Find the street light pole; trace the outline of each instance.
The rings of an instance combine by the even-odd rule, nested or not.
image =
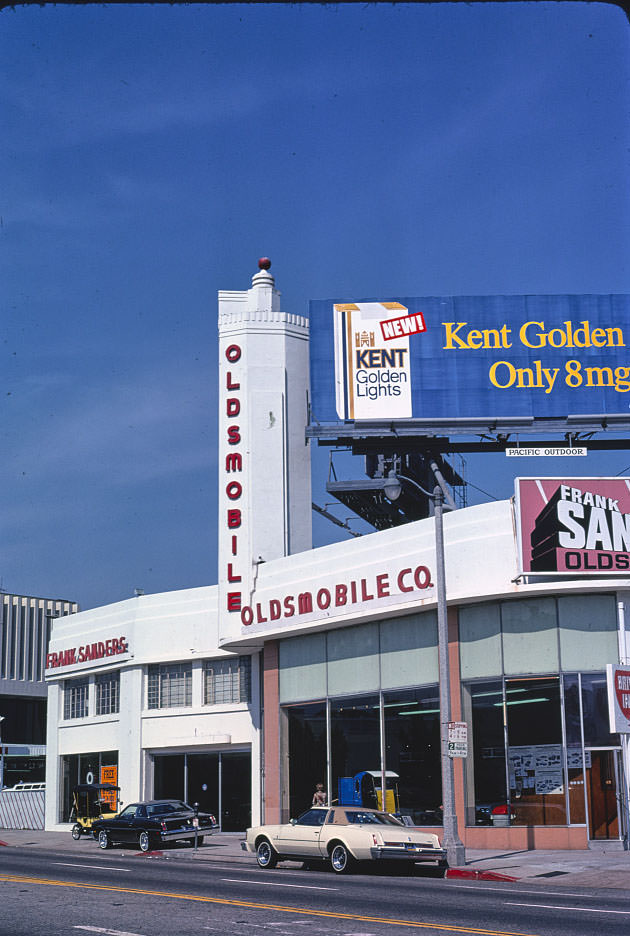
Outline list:
[[[459,837],[455,804],[453,759],[448,754],[448,725],[451,720],[450,677],[444,538],[443,533],[443,491],[438,483],[433,491],[435,518],[437,611],[438,627],[438,654],[440,727],[443,811],[443,846],[446,850],[448,863],[451,867],[465,865],[465,847]]]
[[[442,779],[443,845],[447,853],[447,862],[451,867],[465,865],[465,846],[459,837],[455,804],[453,759],[448,754],[448,725],[451,720],[451,692],[448,633],[445,556],[443,525],[444,499],[447,495],[449,509],[455,509],[455,504],[436,465],[432,465],[437,483],[432,494],[411,478],[391,472],[383,490],[389,500],[397,500],[402,490],[400,479],[412,484],[433,501],[434,509],[436,563],[436,591],[438,630],[438,649],[441,769]]]

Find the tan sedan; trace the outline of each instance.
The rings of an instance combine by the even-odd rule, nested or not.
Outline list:
[[[356,862],[375,860],[390,860],[408,863],[431,862],[446,868],[446,851],[441,848],[437,835],[406,826],[388,813],[356,806],[335,806],[331,808],[313,807],[288,824],[278,825],[264,825],[248,829],[241,848],[255,854],[260,868],[273,868],[279,860],[313,861],[318,860],[329,861],[333,870],[338,874],[347,873]]]

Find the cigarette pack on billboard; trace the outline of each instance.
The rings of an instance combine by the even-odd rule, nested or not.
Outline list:
[[[368,420],[409,418],[412,414],[412,396],[409,336],[425,329],[422,315],[409,315],[408,308],[397,302],[334,303],[336,382],[336,413],[341,419]]]

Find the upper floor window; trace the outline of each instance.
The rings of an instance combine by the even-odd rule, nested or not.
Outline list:
[[[170,664],[150,665],[148,671],[148,709],[187,706],[192,706],[192,663],[171,663]]]
[[[232,658],[205,661],[204,668],[204,704],[247,702],[251,701],[251,656],[240,656]]]
[[[97,675],[95,679],[95,693],[96,715],[105,715],[118,713],[120,709],[120,674],[118,671],[113,673],[108,673]]]
[[[88,705],[89,681],[86,677],[81,679],[67,680],[64,686],[64,719],[84,718],[88,716]]]

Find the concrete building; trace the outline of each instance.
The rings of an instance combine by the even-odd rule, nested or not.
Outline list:
[[[247,291],[219,294],[220,362],[219,585],[140,598],[71,616],[55,624],[47,669],[49,696],[47,826],[67,822],[71,784],[88,779],[117,778],[124,801],[153,796],[182,796],[220,815],[224,830],[287,819],[309,805],[316,781],[323,781],[334,800],[339,779],[363,771],[394,772],[400,808],[414,823],[439,828],[442,804],[438,670],[435,527],[431,518],[315,550],[310,549],[310,483],[305,432],[308,385],[307,322],[284,312],[265,263]],[[616,802],[623,789],[620,739],[608,729],[605,666],[626,656],[623,615],[629,599],[630,577],[519,576],[514,504],[508,500],[455,511],[444,518],[452,719],[467,723],[468,757],[455,760],[455,796],[460,836],[468,846],[574,848],[599,839],[618,841],[625,833]]]
[[[19,781],[30,782],[43,781],[45,777],[46,703],[47,690],[44,675],[47,650],[54,618],[78,611],[77,603],[56,599],[48,599],[0,593],[1,618],[0,623],[0,720],[0,786],[12,786]]]

